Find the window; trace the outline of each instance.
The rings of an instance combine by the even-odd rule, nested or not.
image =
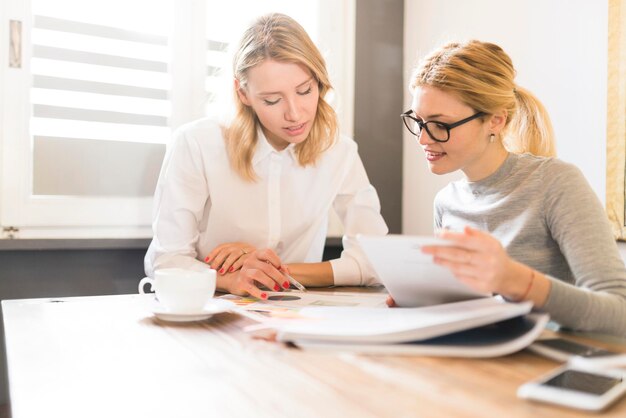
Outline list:
[[[230,67],[228,47],[255,16],[272,11],[281,11],[295,18],[304,26],[325,55],[336,91],[334,106],[340,111],[342,132],[352,134],[351,78],[353,65],[354,0],[308,2],[235,0],[215,7],[213,1],[135,0],[111,0],[96,2],[76,0],[7,0],[0,8],[0,31],[12,34],[0,47],[0,185],[0,223],[6,234],[21,238],[127,238],[151,237],[152,198],[162,159],[172,130],[184,123],[218,110],[217,97],[232,85],[222,70]]]

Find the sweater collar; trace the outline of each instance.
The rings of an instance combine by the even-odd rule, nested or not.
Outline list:
[[[468,187],[472,193],[484,193],[490,191],[497,184],[509,177],[519,159],[519,155],[509,152],[505,160],[495,172],[483,179],[476,181],[472,181],[464,180]]]

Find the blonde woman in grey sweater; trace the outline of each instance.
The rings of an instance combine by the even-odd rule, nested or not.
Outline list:
[[[402,116],[406,126],[416,137],[424,151],[431,173],[440,174],[461,170],[466,178],[450,184],[438,193],[435,200],[435,226],[442,237],[455,243],[452,247],[433,246],[423,249],[434,256],[435,262],[450,269],[459,280],[478,290],[495,293],[514,301],[531,300],[536,308],[548,312],[554,321],[566,328],[626,335],[626,269],[621,259],[605,213],[599,201],[580,171],[574,166],[556,159],[550,120],[544,108],[535,96],[514,83],[515,71],[509,56],[497,45],[476,41],[446,44],[422,60],[411,77],[412,105]]]

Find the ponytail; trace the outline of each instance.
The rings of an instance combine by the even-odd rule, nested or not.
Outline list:
[[[519,86],[515,88],[515,96],[517,100],[517,106],[507,126],[503,139],[503,144],[508,151],[519,154],[524,153],[530,153],[534,155],[541,156],[552,157],[556,156],[556,148],[554,142],[554,135],[552,125],[548,114],[542,103],[529,91]]]

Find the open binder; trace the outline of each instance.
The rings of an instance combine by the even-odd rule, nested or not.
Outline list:
[[[303,348],[327,349],[379,354],[471,357],[492,357],[506,355],[520,350],[531,344],[543,330],[548,320],[548,314],[531,313],[532,302],[511,303],[497,297],[491,297],[418,308],[362,308],[318,307],[301,309],[300,314],[304,319],[280,325],[277,329],[277,340],[293,343]]]

